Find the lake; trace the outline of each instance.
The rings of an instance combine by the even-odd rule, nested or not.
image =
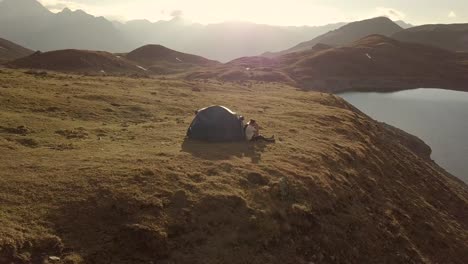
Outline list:
[[[374,119],[390,124],[417,136],[426,142],[432,149],[432,158],[442,167],[468,184],[468,92],[462,92],[438,89],[432,89],[420,88],[422,89],[409,90],[390,93],[358,92],[351,92],[338,94],[343,98]]]

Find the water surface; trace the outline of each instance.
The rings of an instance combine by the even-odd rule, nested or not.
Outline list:
[[[468,183],[468,92],[461,92],[438,89],[430,89],[423,88],[419,89],[389,93],[357,92],[342,93],[340,96],[373,118],[380,121],[393,125],[421,138],[433,149],[432,157],[438,164],[451,173]]]

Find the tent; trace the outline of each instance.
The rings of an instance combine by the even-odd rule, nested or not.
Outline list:
[[[187,131],[187,137],[190,139],[214,142],[225,142],[245,140],[243,125],[243,118],[238,116],[231,110],[223,106],[212,106],[198,110],[195,117]]]

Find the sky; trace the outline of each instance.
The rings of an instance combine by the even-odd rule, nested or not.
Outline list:
[[[166,20],[178,15],[189,21],[205,24],[227,21],[247,21],[256,23],[287,26],[318,25],[340,22],[347,22],[379,16],[387,16],[394,20],[401,20],[416,25],[432,23],[468,23],[468,0],[361,0],[357,1],[345,0],[232,0],[228,1],[222,0],[134,0],[130,1],[124,0],[38,0],[54,13],[67,7],[73,10],[81,9],[95,16],[103,16],[109,19],[123,21],[138,19],[146,19],[151,21]]]

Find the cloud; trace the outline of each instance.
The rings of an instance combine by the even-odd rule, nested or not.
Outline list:
[[[171,17],[175,18],[182,17],[183,15],[183,11],[181,10],[173,10],[170,14]]]
[[[39,2],[52,12],[57,13],[61,11],[65,8],[68,8],[73,11],[78,10],[82,10],[91,15],[96,16],[103,16],[107,17],[112,20],[124,21],[128,19],[123,15],[125,13],[121,11],[126,9],[124,8],[117,9],[109,8],[108,6],[99,4],[102,2],[96,3],[98,1],[76,0],[38,0]]]
[[[377,8],[376,8],[378,17],[379,16],[384,16],[389,18],[393,20],[401,20],[405,18],[407,16],[401,11],[396,9],[384,7],[379,7]]]
[[[65,8],[69,8],[73,10],[81,9],[84,10],[90,9],[89,6],[72,1],[68,0],[39,0],[40,3],[53,12],[58,12],[64,9]]]
[[[450,13],[448,15],[449,18],[456,18],[457,16],[455,12],[454,11],[450,11]]]
[[[68,7],[65,3],[56,3],[54,4],[46,4],[45,7],[50,10],[61,10]]]

